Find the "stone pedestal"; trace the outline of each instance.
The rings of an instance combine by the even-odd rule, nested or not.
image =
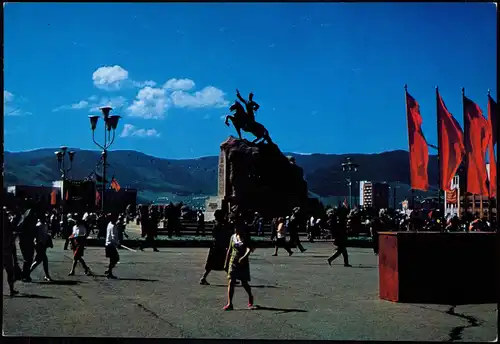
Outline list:
[[[205,221],[215,221],[214,214],[215,210],[220,209],[226,209],[227,205],[226,198],[230,195],[231,187],[228,172],[227,154],[222,148],[219,155],[218,172],[218,189],[217,196],[212,196],[206,201],[205,206]]]
[[[294,207],[299,206],[305,209],[308,204],[308,197],[307,184],[303,177],[303,170],[298,166],[292,163],[280,150],[276,144],[263,142],[255,143],[230,136],[227,140],[221,144],[221,153],[219,161],[219,188],[218,196],[223,198],[227,207],[238,206],[239,212],[248,213],[258,212],[263,216],[268,218],[290,214]]]
[[[497,258],[498,237],[496,233],[477,232],[467,233],[407,232],[380,232],[379,237],[379,273],[380,299],[396,302],[449,304],[486,303],[498,303],[497,288],[498,283]]]

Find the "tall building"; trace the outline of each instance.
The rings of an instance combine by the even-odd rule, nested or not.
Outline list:
[[[364,208],[373,208],[380,209],[389,207],[389,185],[385,183],[374,183],[370,181],[361,181],[360,184],[360,205]]]

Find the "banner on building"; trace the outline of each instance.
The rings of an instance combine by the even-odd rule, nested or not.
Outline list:
[[[452,189],[451,191],[447,191],[446,194],[446,203],[456,205],[458,200],[458,190],[456,189]]]

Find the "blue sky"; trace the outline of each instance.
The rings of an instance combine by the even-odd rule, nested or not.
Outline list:
[[[435,108],[435,86],[439,85],[442,96],[449,110],[462,122],[461,88],[486,111],[488,87],[496,99],[496,7],[489,3],[289,3],[150,4],[144,3],[9,3],[4,8],[4,74],[5,150],[16,151],[64,145],[95,150],[87,117],[100,105],[112,105],[122,117],[113,149],[133,149],[159,157],[187,158],[218,154],[219,144],[235,130],[224,126],[221,116],[227,112],[227,104],[235,100],[235,89],[239,88],[244,96],[252,90],[261,108],[255,118],[266,126],[283,151],[306,153],[372,153],[396,149],[408,149],[403,84],[421,105],[425,133],[429,142],[436,143]]]

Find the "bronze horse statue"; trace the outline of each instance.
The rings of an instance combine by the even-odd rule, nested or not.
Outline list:
[[[228,122],[230,119],[237,132],[240,139],[242,139],[241,130],[252,134],[257,138],[251,143],[255,143],[262,139],[269,143],[273,143],[266,128],[261,124],[251,119],[240,102],[236,101],[229,109],[232,113],[234,110],[234,115],[227,115],[225,121],[225,125],[229,126]]]

